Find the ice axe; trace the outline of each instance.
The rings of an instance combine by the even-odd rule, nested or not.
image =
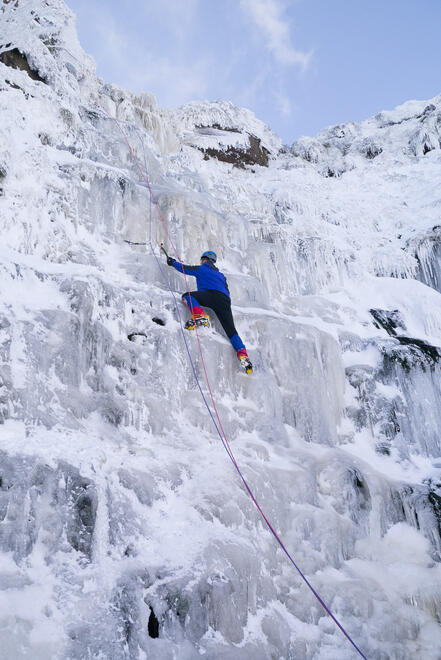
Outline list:
[[[164,247],[163,243],[160,243],[160,248],[165,255],[168,260],[169,256]]]

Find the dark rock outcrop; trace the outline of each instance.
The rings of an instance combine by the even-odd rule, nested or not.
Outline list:
[[[383,347],[382,350],[386,360],[391,360],[399,362],[407,372],[413,364],[420,364],[424,370],[427,364],[432,368],[441,358],[441,350],[420,339],[396,334],[397,328],[406,329],[398,310],[388,311],[390,310],[372,309],[370,311],[375,320],[375,324],[377,328],[381,327],[385,329],[389,335],[398,341],[401,346],[391,347]]]
[[[248,135],[249,145],[247,149],[231,146],[231,145],[223,149],[197,147],[204,153],[207,158],[213,157],[220,161],[230,163],[236,167],[243,168],[246,166],[258,165],[268,167],[268,161],[269,151],[261,145],[261,140],[253,135]]]
[[[45,83],[47,82],[38,72],[32,69],[25,54],[22,53],[16,48],[13,49],[0,54],[0,61],[7,66],[24,71],[29,75],[31,79]]]

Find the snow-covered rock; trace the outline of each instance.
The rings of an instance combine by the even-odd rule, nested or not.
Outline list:
[[[358,124],[351,122],[330,127],[321,131],[316,138],[302,137],[291,146],[293,154],[319,166],[319,171],[327,177],[340,176],[343,172],[366,165],[364,161],[376,159],[382,154],[380,161],[383,167],[388,161],[396,164],[398,160],[404,162],[423,156],[432,151],[441,149],[441,94],[430,101],[410,101],[390,112],[381,112],[374,117]]]
[[[249,110],[235,107],[232,103],[219,101],[215,103],[189,103],[172,114],[172,120],[181,139],[182,143],[196,147],[205,155],[204,160],[214,157],[222,162],[230,163],[238,167],[242,167],[255,165],[268,166],[269,159],[277,156],[282,147],[281,140]]]
[[[302,138],[289,149],[249,111],[224,102],[190,104],[173,112],[160,109],[151,94],[136,95],[97,79],[92,59],[83,53],[75,34],[74,17],[62,0],[4,0],[0,6],[0,271],[0,647],[5,657],[66,660],[125,659],[344,659],[357,654],[299,577],[263,523],[221,443],[194,376],[200,377],[203,396],[210,400],[203,374],[206,369],[222,425],[239,466],[265,513],[312,584],[369,659],[440,660],[441,403],[440,96],[425,102],[413,101],[364,122],[325,129],[315,138]],[[157,262],[160,241],[174,251],[187,263],[198,261],[201,251],[214,248],[228,277],[236,322],[256,369],[251,378],[241,374],[234,354],[216,319],[213,329],[200,333],[205,368],[194,336],[187,337],[195,369],[190,365],[172,292],[185,291],[183,276]],[[266,158],[246,160],[252,146]],[[222,157],[234,152],[239,162]],[[149,184],[156,203],[150,206]]]

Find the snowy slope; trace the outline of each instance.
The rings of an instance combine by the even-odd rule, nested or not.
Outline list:
[[[301,580],[265,526],[223,448],[198,389],[181,334],[178,311],[154,255],[145,244],[149,236],[149,190],[130,150],[147,170],[159,211],[153,206],[152,237],[157,257],[161,240],[172,253],[166,229],[184,263],[197,262],[202,249],[215,249],[229,282],[237,325],[256,367],[252,378],[240,373],[234,353],[218,324],[200,335],[207,371],[223,426],[240,467],[270,521],[312,584],[369,659],[440,660],[441,360],[441,96],[426,102],[413,101],[362,123],[332,127],[287,147],[249,111],[224,102],[190,104],[173,112],[160,109],[151,95],[136,95],[95,78],[94,64],[77,43],[73,16],[62,0],[0,3],[0,206],[2,291],[0,301],[0,644],[5,658],[46,660],[139,659],[350,659],[358,655]],[[208,392],[195,336],[189,336],[190,350],[204,395]],[[185,291],[184,279],[161,260],[172,290]],[[114,121],[107,116],[119,118],[131,149]]]

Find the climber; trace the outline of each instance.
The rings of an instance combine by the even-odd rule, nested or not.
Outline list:
[[[182,264],[167,255],[162,247],[167,257],[167,264],[174,267],[178,271],[196,277],[197,290],[182,295],[183,302],[190,308],[192,315],[191,319],[185,324],[186,329],[193,330],[197,326],[209,326],[209,317],[205,312],[201,305],[207,306],[214,310],[227,336],[236,352],[242,368],[248,373],[252,373],[252,365],[244,345],[235,327],[231,307],[231,301],[226,277],[215,265],[218,256],[212,251],[205,251],[201,256],[201,264],[193,266]]]

